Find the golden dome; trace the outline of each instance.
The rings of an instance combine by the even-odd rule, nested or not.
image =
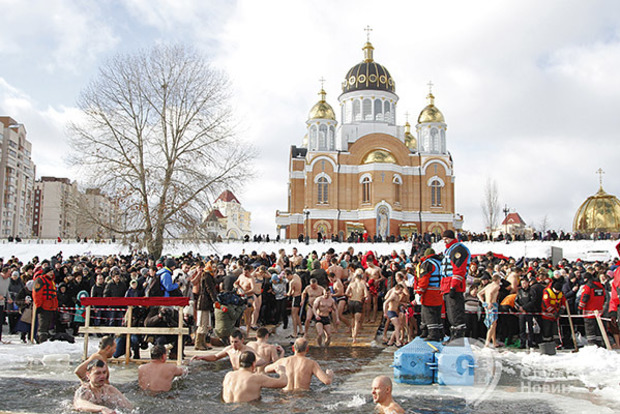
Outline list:
[[[307,148],[308,146],[308,134],[305,134],[302,140],[302,147]]]
[[[422,123],[435,122],[446,123],[443,114],[435,107],[434,102],[434,97],[432,93],[429,93],[427,97],[429,104],[423,109],[418,118],[418,123]]]
[[[417,150],[417,142],[416,137],[411,134],[409,122],[406,122],[405,127],[405,144],[410,150],[415,151]]]
[[[326,92],[322,88],[319,93],[321,100],[314,105],[310,111],[308,119],[323,119],[336,120],[335,113],[331,106],[325,101]]]
[[[579,208],[575,216],[573,224],[573,231],[581,233],[590,233],[602,231],[605,232],[620,232],[620,200],[616,197],[605,192],[601,185],[600,189],[595,195],[588,197],[584,203]]]
[[[378,163],[396,163],[395,157],[389,152],[385,150],[375,150],[368,153],[364,158],[362,162],[363,164]]]

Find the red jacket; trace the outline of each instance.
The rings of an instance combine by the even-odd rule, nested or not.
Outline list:
[[[617,312],[618,306],[620,303],[618,292],[620,289],[620,266],[614,270],[614,276],[611,287],[611,296],[609,306],[609,311]]]
[[[416,279],[415,288],[416,293],[421,294],[421,304],[425,306],[443,306],[443,298],[440,290],[441,264],[440,257],[435,255],[430,255],[422,258],[422,263],[419,267],[419,275]]]
[[[595,280],[591,280],[586,284],[584,286],[578,308],[583,311],[585,318],[595,318],[594,311],[598,310],[601,314],[605,300],[605,289],[599,281]]]
[[[542,306],[542,317],[543,319],[555,321],[557,318],[561,309],[566,307],[566,299],[561,291],[556,293],[550,286],[543,291]]]
[[[442,264],[441,295],[449,293],[452,288],[454,288],[456,292],[464,293],[466,288],[466,278],[471,257],[469,250],[461,243],[455,239],[447,245]]]
[[[33,300],[36,307],[44,310],[53,311],[58,310],[58,303],[56,287],[53,275],[49,277],[45,274],[41,274],[35,278],[34,281],[33,296]]]

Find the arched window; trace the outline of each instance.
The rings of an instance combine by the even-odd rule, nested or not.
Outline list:
[[[441,183],[437,180],[433,180],[431,183],[431,206],[436,207],[441,206],[442,201],[441,198]]]
[[[352,102],[347,100],[344,104],[344,113],[343,115],[344,123],[350,123],[352,120]]]
[[[372,109],[372,102],[371,100],[367,98],[368,99],[364,99],[362,104],[363,120],[373,120]]]
[[[386,122],[390,122],[391,120],[390,102],[386,101],[383,104],[383,109],[384,119]]]
[[[370,201],[370,189],[371,181],[369,177],[365,177],[362,181],[362,203],[369,203]]]
[[[397,205],[401,203],[401,193],[402,181],[399,176],[395,176],[393,180],[394,196],[394,201]]]
[[[353,102],[353,117],[354,121],[359,121],[362,119],[361,116],[361,105],[359,100],[357,99],[356,98]]]
[[[329,131],[329,150],[335,150],[335,130],[333,126],[330,126]]]
[[[383,119],[383,107],[382,103],[380,99],[376,99],[374,102],[374,106],[375,120],[380,121],[384,120]]]
[[[432,127],[431,132],[431,137],[430,150],[435,153],[439,151],[439,134],[437,129]]]
[[[319,130],[319,151],[323,151],[327,149],[327,126],[325,125],[320,125]]]
[[[310,130],[310,137],[309,150],[314,151],[318,150],[317,149],[317,126],[313,125]]]
[[[318,197],[317,204],[327,204],[328,202],[328,180],[324,177],[320,177],[317,181],[317,191]]]

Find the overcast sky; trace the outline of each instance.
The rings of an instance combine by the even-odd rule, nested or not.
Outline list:
[[[453,157],[456,177],[456,211],[465,216],[465,229],[483,230],[481,207],[486,179],[496,180],[500,203],[521,214],[527,223],[538,227],[545,217],[552,228],[570,230],[578,206],[599,188],[597,169],[602,167],[605,191],[620,196],[620,2],[610,1],[312,1],[98,0],[0,0],[0,115],[9,115],[26,126],[38,175],[77,177],[64,158],[68,150],[65,123],[77,114],[76,98],[104,60],[120,52],[130,52],[162,42],[191,44],[206,54],[215,66],[227,72],[234,88],[234,107],[239,123],[239,137],[257,146],[260,156],[256,163],[257,179],[234,192],[251,215],[253,232],[275,234],[275,210],[287,210],[286,192],[289,146],[301,144],[308,112],[318,99],[319,79],[324,77],[327,100],[337,111],[341,83],[349,68],[362,60],[366,34],[363,27],[370,26],[375,60],[387,68],[395,80],[398,97],[397,124],[404,124],[407,111],[413,125],[424,106],[428,80],[432,80],[436,106],[443,112],[448,125],[447,146]]]

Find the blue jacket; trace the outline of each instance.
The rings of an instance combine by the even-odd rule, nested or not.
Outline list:
[[[173,283],[172,278],[172,271],[166,267],[161,268],[156,274],[160,279],[160,284],[164,292],[164,297],[170,297],[170,292],[180,287],[177,283]]]

